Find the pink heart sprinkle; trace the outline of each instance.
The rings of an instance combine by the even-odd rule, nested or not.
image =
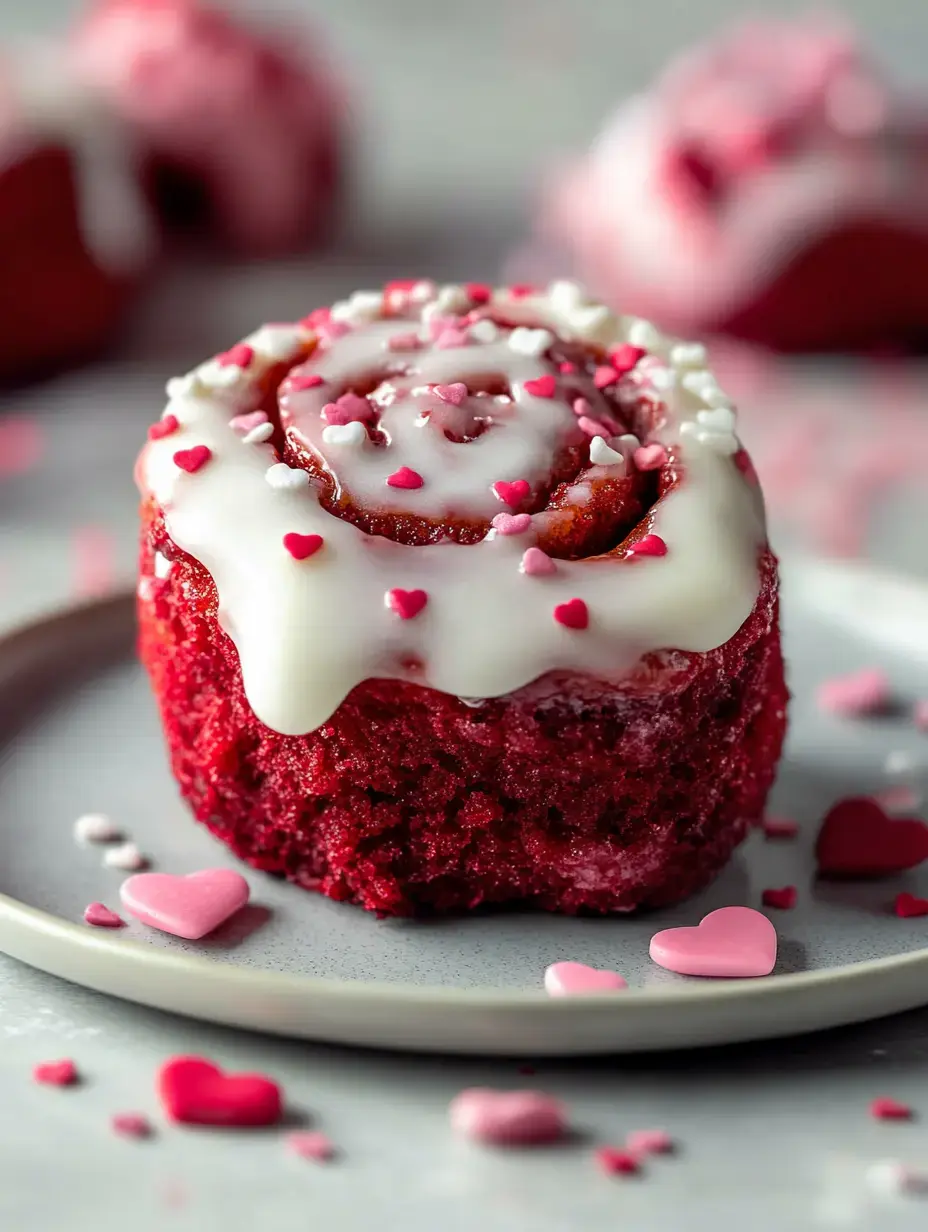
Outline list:
[[[397,334],[392,336],[388,339],[387,346],[390,351],[402,352],[415,351],[421,349],[423,343],[418,334],[410,332]]]
[[[195,473],[205,465],[212,457],[212,452],[207,445],[198,445],[189,449],[176,452],[173,456],[173,461],[178,468],[190,474]]]
[[[249,413],[237,415],[230,420],[230,427],[239,435],[246,435],[269,420],[265,411],[257,410]]]
[[[334,1146],[328,1137],[319,1131],[294,1131],[287,1135],[286,1144],[288,1150],[303,1159],[324,1162],[332,1159],[335,1153]]]
[[[886,673],[881,669],[872,667],[824,681],[817,690],[817,700],[820,707],[829,713],[852,718],[877,714],[886,710],[891,700],[891,686]]]
[[[469,335],[464,331],[457,329],[445,329],[435,340],[434,347],[439,350],[452,349],[467,346],[469,342]]]
[[[601,436],[607,438],[613,434],[608,426],[601,422],[586,416],[581,416],[577,422],[577,426],[587,435],[591,437]]]
[[[650,956],[655,963],[669,970],[685,975],[732,978],[749,978],[769,975],[774,968],[777,951],[777,935],[773,924],[760,912],[742,906],[732,906],[718,909],[706,915],[698,926],[665,929],[655,934],[650,941]]]
[[[467,385],[462,382],[456,382],[449,384],[435,386],[435,394],[443,401],[459,407],[468,395]]]
[[[579,417],[591,417],[593,408],[590,402],[585,397],[577,397],[572,404],[573,413]]]
[[[601,391],[618,380],[619,374],[617,370],[610,366],[599,366],[595,369],[593,378],[594,386]]]
[[[653,534],[647,534],[628,548],[626,552],[626,558],[637,556],[661,557],[667,555],[667,546],[665,542],[660,536]]]
[[[667,459],[666,449],[660,443],[653,443],[639,447],[634,452],[633,457],[634,463],[638,470],[644,472],[658,469],[666,463]]]
[[[577,373],[577,365],[570,361],[562,361],[558,366],[560,372],[565,375]]]
[[[556,1141],[564,1135],[567,1127],[565,1112],[560,1102],[541,1092],[527,1091],[504,1092],[481,1088],[471,1088],[461,1092],[454,1098],[449,1109],[451,1125],[455,1131],[471,1139],[492,1145],[513,1146],[539,1145]]]
[[[627,982],[615,971],[595,968],[579,962],[569,961],[562,961],[551,965],[545,970],[544,983],[546,992],[551,996],[570,996],[621,991],[628,987]]]
[[[556,389],[556,378],[552,375],[545,375],[538,378],[528,380],[524,382],[524,388],[526,392],[532,396],[548,399],[554,397]]]
[[[374,410],[367,398],[349,392],[343,395],[333,402],[324,405],[321,413],[327,424],[332,425],[343,426],[352,422],[368,422],[374,418]]]
[[[317,534],[300,534],[293,531],[283,536],[283,546],[295,560],[301,561],[309,558],[321,549],[324,542],[323,537]]]
[[[105,928],[119,928],[125,926],[125,921],[117,914],[100,902],[93,902],[86,907],[83,914],[83,919],[88,925]]]
[[[141,873],[128,878],[120,887],[120,897],[125,908],[142,922],[162,931],[194,941],[211,932],[245,905],[249,897],[249,885],[239,873],[226,869],[218,868],[199,871],[185,876],[162,873]]]
[[[520,568],[523,573],[529,576],[544,576],[554,574],[557,568],[555,562],[543,551],[535,546],[526,550],[522,558]]]
[[[637,1156],[652,1154],[667,1154],[674,1151],[674,1141],[667,1131],[660,1129],[642,1129],[629,1132],[624,1143],[628,1150]]]
[[[110,1123],[113,1132],[121,1136],[138,1139],[148,1138],[152,1133],[152,1127],[150,1121],[143,1114],[133,1113],[117,1113],[112,1116]]]
[[[647,353],[646,349],[628,344],[623,344],[609,352],[610,363],[620,376],[632,370]]]
[[[386,485],[396,489],[413,490],[421,488],[424,483],[422,476],[417,472],[404,465],[386,478]]]
[[[512,508],[516,507],[529,496],[531,490],[529,484],[526,480],[520,479],[512,482],[498,481],[492,485],[492,489],[497,498]]]
[[[568,601],[555,606],[553,613],[556,622],[568,628],[576,630],[583,630],[587,628],[589,623],[589,612],[586,604],[581,598],[573,598]]]
[[[500,513],[493,517],[491,524],[500,535],[507,536],[519,535],[530,529],[532,522],[531,515],[524,513],[514,515],[509,513]]]
[[[297,374],[290,377],[288,384],[291,391],[296,392],[316,388],[324,384],[324,378],[317,373],[311,373],[307,374]]]
[[[64,1059],[59,1061],[43,1062],[35,1065],[32,1072],[33,1080],[37,1083],[56,1086],[67,1086],[74,1085],[78,1079],[78,1072],[74,1061],[70,1059]]]
[[[220,366],[232,366],[247,370],[254,358],[254,351],[252,347],[244,343],[240,343],[218,356],[218,362]]]
[[[913,1111],[911,1107],[889,1097],[876,1097],[869,1106],[870,1115],[875,1119],[888,1120],[910,1120],[913,1116]]]
[[[385,594],[385,602],[387,607],[405,620],[413,619],[424,609],[428,601],[428,595],[424,590],[418,589],[409,591],[395,587]]]
[[[148,436],[149,440],[157,440],[162,439],[174,433],[179,428],[179,422],[177,418],[174,414],[168,414],[159,421],[151,425],[148,430]]]
[[[611,1146],[604,1146],[597,1149],[594,1156],[598,1168],[608,1175],[634,1175],[638,1173],[641,1167],[638,1159],[630,1150]]]

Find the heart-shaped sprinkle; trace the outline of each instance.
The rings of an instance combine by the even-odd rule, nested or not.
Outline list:
[[[247,369],[253,361],[255,352],[252,347],[244,343],[239,343],[217,357],[217,361],[221,367],[233,367]]]
[[[482,344],[490,344],[498,340],[500,336],[500,329],[493,321],[486,319],[481,319],[469,327],[469,336],[475,341]]]
[[[625,1143],[628,1150],[637,1156],[652,1154],[668,1154],[674,1152],[674,1141],[669,1133],[662,1129],[642,1129],[633,1131],[626,1136]]]
[[[436,350],[453,349],[464,347],[468,345],[469,339],[468,333],[462,330],[455,328],[446,328],[435,338],[434,345]]]
[[[298,392],[319,387],[324,384],[324,379],[319,373],[308,373],[306,374],[296,374],[290,377],[288,383],[289,389],[293,392]]]
[[[615,348],[609,352],[609,360],[612,367],[621,375],[630,371],[647,355],[647,351],[641,347],[626,343]]]
[[[228,869],[217,868],[199,871],[185,876],[162,873],[144,873],[129,878],[120,888],[120,897],[125,908],[142,922],[162,931],[191,940],[196,940],[211,932],[242,908],[249,899],[249,885],[240,874]]]
[[[125,922],[119,915],[108,908],[103,903],[93,902],[86,907],[83,914],[83,919],[88,925],[105,928],[119,928],[124,926]]]
[[[918,897],[908,892],[901,892],[896,897],[894,904],[894,914],[900,918],[915,918],[928,915],[928,899]]]
[[[368,442],[369,438],[367,430],[363,423],[357,421],[344,425],[331,425],[323,429],[322,436],[323,442],[328,445],[345,446],[355,448]]]
[[[530,529],[532,524],[531,516],[527,513],[517,514],[504,513],[496,514],[492,520],[491,525],[502,536],[512,536],[524,533]]]
[[[405,620],[413,619],[424,609],[428,601],[428,595],[424,590],[418,589],[409,591],[395,587],[385,594],[385,606]]]
[[[169,1118],[177,1123],[230,1127],[254,1127],[272,1125],[279,1121],[282,1111],[281,1091],[278,1085],[265,1076],[257,1074],[225,1074],[218,1066],[204,1058],[193,1056],[172,1058],[161,1067],[157,1081],[159,1097]]]
[[[558,364],[559,372],[566,375],[576,373],[578,369],[576,364],[570,361],[563,361]]]
[[[120,1136],[135,1139],[142,1139],[150,1137],[153,1131],[150,1121],[143,1114],[135,1113],[118,1113],[111,1117],[110,1124],[113,1132]]]
[[[591,438],[602,437],[610,434],[609,428],[605,423],[587,416],[580,416],[577,421],[578,428]]]
[[[179,422],[176,416],[172,413],[166,415],[159,421],[149,426],[148,433],[148,438],[154,441],[164,438],[176,432],[179,426]]]
[[[479,306],[488,303],[492,294],[492,288],[487,284],[472,282],[468,282],[464,284],[464,290],[470,301],[474,304]]]
[[[134,842],[125,842],[106,851],[103,856],[103,866],[124,871],[135,871],[144,868],[149,863],[146,857]]]
[[[545,970],[544,983],[546,992],[551,996],[561,996],[584,995],[600,993],[612,993],[626,989],[628,985],[624,978],[614,971],[595,968],[579,962],[563,961],[551,965]]]
[[[709,430],[727,434],[734,432],[737,422],[734,412],[728,407],[722,406],[709,410],[702,410],[697,413],[697,419],[698,423]]]
[[[521,284],[514,284],[508,288],[511,299],[523,299],[528,298],[539,293],[539,288],[532,284],[523,283]]]
[[[795,821],[784,819],[766,818],[761,821],[761,825],[765,838],[769,840],[777,840],[782,839],[786,840],[795,838],[799,832],[799,826]]]
[[[572,403],[572,409],[574,414],[579,417],[592,417],[593,411],[591,403],[585,398],[581,396],[576,398]]]
[[[317,534],[300,534],[293,531],[283,536],[283,546],[294,559],[300,561],[307,559],[319,551],[324,543],[323,537]]]
[[[555,606],[553,615],[556,622],[568,628],[575,630],[585,630],[589,624],[589,611],[586,603],[581,598],[573,598],[568,601]]]
[[[108,816],[98,813],[79,816],[74,823],[73,830],[75,839],[81,843],[103,843],[113,841],[121,837],[120,832]]]
[[[243,437],[243,444],[248,445],[263,443],[267,441],[273,436],[274,428],[270,421],[258,426],[253,429]]]
[[[498,499],[512,508],[516,507],[528,497],[531,491],[529,483],[525,480],[520,479],[511,482],[499,481],[492,485],[492,490]]]
[[[175,466],[187,473],[194,473],[201,469],[212,457],[212,452],[208,446],[201,444],[188,449],[175,452],[173,459]]]
[[[402,466],[386,478],[386,484],[393,488],[405,490],[415,490],[421,488],[424,483],[423,477],[417,472],[406,466]]]
[[[393,335],[386,341],[386,348],[392,352],[411,352],[421,349],[424,344],[419,335],[414,332],[407,332]]]
[[[767,888],[762,891],[762,904],[767,907],[786,910],[792,909],[796,904],[798,893],[795,886],[787,886],[780,888]]]
[[[624,455],[610,447],[602,435],[595,435],[591,441],[589,449],[590,462],[595,465],[609,466],[624,462]]]
[[[611,366],[607,365],[601,365],[594,370],[593,380],[594,386],[601,391],[617,381],[619,377],[619,372]]]
[[[913,1111],[911,1107],[889,1097],[878,1097],[871,1101],[869,1108],[870,1115],[875,1119],[886,1120],[909,1120],[913,1118]]]
[[[543,329],[534,329],[520,326],[512,330],[507,340],[508,347],[516,353],[537,358],[541,356],[555,341],[554,336],[550,331]]]
[[[831,678],[819,685],[816,696],[819,706],[827,712],[850,718],[867,716],[884,712],[888,709],[891,699],[891,686],[887,675],[881,668],[867,667],[851,673]]]
[[[267,414],[262,410],[237,415],[230,420],[230,427],[239,435],[246,436],[255,429],[269,422]]]
[[[72,1086],[78,1081],[78,1072],[74,1061],[69,1058],[57,1061],[43,1062],[34,1066],[32,1073],[33,1080],[37,1083],[56,1086]]]
[[[611,1146],[604,1146],[597,1149],[593,1155],[598,1168],[607,1175],[635,1175],[641,1170],[640,1160],[630,1150]]]
[[[336,1150],[330,1139],[323,1133],[316,1131],[295,1131],[287,1135],[286,1146],[291,1153],[303,1159],[324,1162],[333,1158]]]
[[[914,868],[928,858],[928,826],[916,818],[891,819],[875,800],[865,797],[850,797],[837,802],[825,816],[817,838],[815,852],[819,875],[831,877],[877,877]]]
[[[436,385],[434,392],[439,399],[445,402],[456,406],[460,406],[466,398],[468,393],[467,386],[462,381],[449,384],[444,384]]]
[[[327,424],[340,426],[355,422],[366,423],[374,418],[374,408],[367,398],[349,392],[344,394],[335,401],[325,404],[322,408],[321,414]]]
[[[697,927],[679,927],[662,930],[651,937],[650,956],[660,966],[683,975],[734,978],[749,978],[769,975],[774,968],[777,951],[777,936],[773,925],[763,914],[750,908],[734,906],[711,911]]]
[[[556,380],[554,376],[549,374],[536,378],[524,381],[524,388],[527,393],[532,396],[547,399],[553,398],[556,390]]]
[[[560,1102],[541,1092],[527,1091],[505,1092],[482,1088],[471,1088],[461,1092],[454,1098],[449,1109],[451,1125],[455,1131],[471,1139],[492,1145],[511,1146],[525,1146],[551,1143],[563,1137],[567,1128],[565,1112]]]
[[[653,443],[642,446],[635,450],[633,457],[636,468],[640,471],[645,472],[658,469],[667,462],[667,454],[664,446],[658,443]]]
[[[292,468],[282,461],[269,467],[265,473],[266,482],[274,489],[282,491],[294,491],[308,486],[310,482],[309,473],[298,468]],[[363,426],[360,431],[364,431]]]
[[[629,546],[625,554],[626,558],[640,556],[661,557],[667,555],[667,545],[661,537],[655,534],[648,534]]]
[[[529,576],[546,576],[554,574],[557,568],[555,562],[543,551],[535,546],[526,550],[522,557],[520,568],[521,572]]]

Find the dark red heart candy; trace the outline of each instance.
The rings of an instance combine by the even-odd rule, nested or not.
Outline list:
[[[818,835],[815,851],[819,874],[832,877],[878,877],[913,868],[928,858],[928,825],[915,818],[891,819],[874,799],[863,797],[840,800],[826,814]]]
[[[170,1119],[180,1123],[232,1127],[249,1127],[272,1125],[280,1119],[282,1109],[281,1090],[272,1080],[258,1074],[224,1074],[218,1066],[201,1057],[188,1056],[172,1058],[163,1065],[158,1076],[159,1096]]]

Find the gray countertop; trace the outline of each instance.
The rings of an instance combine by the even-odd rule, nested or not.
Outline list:
[[[761,1046],[583,1064],[538,1063],[531,1079],[513,1062],[417,1059],[280,1042],[185,1021],[116,1002],[0,959],[0,1227],[11,1232],[79,1232],[328,1228],[562,1232],[627,1227],[637,1232],[697,1232],[723,1229],[780,1232],[829,1227],[911,1229],[927,1226],[925,1200],[876,1201],[863,1184],[864,1167],[877,1158],[902,1156],[928,1165],[928,1128],[879,1124],[867,1118],[868,1100],[884,1093],[907,1099],[928,1119],[928,1010],[826,1035]],[[141,311],[123,350],[110,361],[10,395],[0,409],[37,418],[45,435],[40,469],[0,480],[0,619],[5,625],[85,591],[131,578],[135,532],[131,461],[145,425],[159,412],[164,379],[266,319],[282,319],[360,285],[408,273],[491,278],[516,241],[533,185],[551,152],[584,138],[616,96],[643,83],[665,54],[740,5],[733,0],[653,0],[643,12],[597,0],[473,0],[459,6],[424,0],[340,0],[339,4],[290,2],[289,8],[326,16],[337,53],[352,66],[362,130],[357,206],[337,247],[317,260],[233,268],[192,267],[165,275]],[[278,1135],[160,1130],[152,1142],[119,1141],[107,1129],[110,1114],[127,1109],[158,1113],[153,1077],[160,1060],[175,1052],[203,1053],[235,1068],[266,1071],[282,1081],[292,1111],[331,1135],[343,1155],[326,1167],[288,1158]],[[528,1081],[565,1098],[578,1131],[574,1143],[556,1151],[508,1154],[482,1150],[453,1139],[447,1128],[447,1102],[463,1085],[520,1085]],[[918,0],[848,4],[902,71],[917,71],[928,34],[928,8]],[[667,1127],[683,1144],[679,1158],[656,1160],[640,1180],[608,1180],[593,1168],[589,1146],[651,1124]],[[879,559],[928,574],[928,555],[918,533],[905,534],[891,501],[876,516],[869,547]],[[29,1079],[33,1062],[70,1054],[86,1078],[75,1091],[35,1087]],[[3,2],[0,19],[11,32],[47,26],[74,4]],[[852,386],[855,378],[837,368],[828,376]]]

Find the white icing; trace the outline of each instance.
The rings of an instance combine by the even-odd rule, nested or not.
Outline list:
[[[140,186],[139,154],[127,125],[79,73],[65,50],[34,43],[11,55],[6,64],[11,110],[3,124],[4,161],[8,164],[44,145],[61,146],[71,153],[81,232],[89,251],[101,267],[121,276],[137,271],[150,257],[156,238],[154,222]]]
[[[244,445],[228,421],[257,407],[263,366],[257,357],[231,389],[215,362],[198,368],[198,383],[179,385],[169,408],[181,424],[177,432],[147,444],[140,467],[142,483],[164,510],[167,531],[176,544],[203,564],[217,583],[220,621],[238,649],[247,696],[258,718],[277,732],[300,735],[325,723],[352,688],[370,677],[409,679],[409,660],[422,664],[414,679],[455,696],[476,699],[505,695],[559,669],[619,680],[645,652],[667,648],[703,653],[726,642],[750,614],[758,592],[757,551],[765,536],[761,499],[727,455],[705,437],[736,438],[697,418],[709,408],[693,389],[673,385],[657,438],[675,447],[686,477],[656,504],[646,526],[667,542],[667,556],[630,562],[615,554],[575,561],[559,560],[550,574],[520,568],[544,514],[523,534],[494,534],[469,547],[450,542],[412,547],[367,534],[322,508],[316,483],[279,461],[272,444]],[[310,449],[366,509],[403,509],[431,516],[452,509],[489,517],[506,510],[490,489],[499,480],[542,483],[549,473],[552,454],[577,421],[560,386],[552,399],[527,394],[524,382],[558,370],[547,357],[522,354],[508,345],[509,329],[486,342],[449,349],[385,356],[382,337],[416,323],[408,318],[366,325],[321,347],[305,366],[324,377],[324,386],[283,393],[281,414],[291,440]],[[395,360],[402,372],[377,385],[374,395],[390,445],[334,443],[332,427],[367,430],[360,424],[326,426],[320,408],[346,387],[369,388]],[[551,293],[516,299],[497,291],[493,300],[524,326],[587,342],[572,323],[593,307],[573,284],[557,284]],[[589,313],[596,341],[609,346],[647,335],[663,364],[675,370],[670,340],[603,310]],[[440,400],[427,387],[503,374],[513,398],[470,394],[460,408]],[[486,402],[491,425],[467,444],[454,444],[436,430],[435,415],[469,417]],[[416,617],[404,621],[384,603],[388,590],[425,590],[429,603]],[[589,628],[580,633],[553,620],[554,606],[581,597],[591,612]],[[280,545],[290,532],[321,535],[325,546],[308,560],[295,561]],[[183,473],[173,462],[174,452],[206,444],[213,456],[196,474]],[[424,478],[420,489],[391,489],[385,477],[405,465]],[[624,458],[640,443],[630,432],[609,443]],[[581,478],[570,491],[577,504],[590,498],[590,485]]]

